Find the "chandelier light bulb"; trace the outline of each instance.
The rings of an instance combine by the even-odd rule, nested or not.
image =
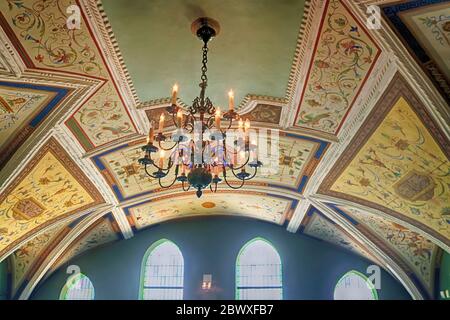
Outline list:
[[[178,90],[178,84],[174,84],[172,90],[172,99],[171,101],[172,105],[176,105],[177,96]]]
[[[159,123],[159,127],[158,132],[161,133],[162,133],[164,126],[165,117],[163,113],[161,113]]]
[[[215,125],[218,130],[220,130],[221,114],[220,108],[217,108],[216,112],[215,113]]]
[[[234,111],[234,94],[233,90],[231,90],[228,92],[229,100],[229,111]]]

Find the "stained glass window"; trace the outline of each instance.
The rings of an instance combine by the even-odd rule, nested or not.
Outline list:
[[[370,280],[366,276],[355,270],[351,270],[344,275],[338,282],[335,288],[334,293],[334,300],[378,300],[377,292],[374,286]]]
[[[92,283],[88,277],[81,273],[77,273],[69,278],[66,283],[61,292],[60,296],[60,300],[94,300],[95,292],[94,287]]]
[[[141,293],[140,298],[144,300],[183,300],[184,261],[181,251],[173,242],[163,239],[153,244],[147,251],[143,263],[143,269],[141,283]]]
[[[236,264],[236,300],[281,300],[283,295],[282,292],[282,266],[280,256],[274,247],[267,240],[260,238],[256,238],[247,243],[239,252]]]

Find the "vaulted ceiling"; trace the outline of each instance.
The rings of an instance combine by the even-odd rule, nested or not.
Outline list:
[[[442,250],[450,251],[450,116],[449,99],[450,1],[413,1],[401,6],[390,0],[183,1],[67,0],[0,0],[0,261],[8,259],[13,274],[12,297],[26,299],[38,283],[75,256],[100,245],[132,236],[139,231],[161,222],[188,216],[220,214],[249,217],[275,223],[288,230],[319,238],[347,249],[381,265],[398,279],[416,300],[434,296],[434,271]],[[279,173],[260,176],[238,193],[221,186],[216,194],[207,193],[199,199],[175,186],[167,191],[145,175],[137,163],[150,121],[156,119],[168,104],[171,85],[177,81],[181,87],[179,104],[188,105],[198,92],[200,45],[188,29],[193,20],[205,14],[221,21],[221,34],[210,44],[210,97],[219,105],[226,105],[226,92],[232,87],[236,92],[239,113],[252,120],[256,127],[280,129],[280,153],[271,160],[279,164]],[[367,28],[367,6],[380,5],[382,22],[380,29]],[[79,7],[82,19],[79,29],[67,29],[68,7],[75,4]]]

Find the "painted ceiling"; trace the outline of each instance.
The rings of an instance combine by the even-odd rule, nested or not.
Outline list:
[[[447,19],[450,1],[411,1],[414,5],[399,7],[395,1],[368,1],[330,0],[199,1],[49,0],[0,0],[0,261],[8,259],[11,270],[11,298],[26,299],[37,284],[57,269],[68,265],[73,258],[101,245],[126,238],[155,224],[180,218],[213,215],[239,216],[263,220],[287,229],[326,241],[377,263],[398,278],[415,299],[433,298],[436,260],[442,250],[450,252],[450,111],[445,83],[449,75]],[[145,175],[137,163],[150,120],[157,119],[169,102],[170,88],[175,81],[180,85],[180,103],[187,104],[197,95],[201,44],[190,32],[190,22],[203,14],[218,19],[223,30],[211,44],[208,93],[218,105],[226,105],[226,92],[232,87],[236,92],[239,113],[261,130],[279,130],[279,139],[271,137],[269,145],[276,150],[263,161],[266,167],[251,184],[236,192],[221,186],[216,194],[207,191],[200,200],[176,186],[166,190]],[[383,29],[367,29],[366,8],[372,2],[382,7]],[[80,29],[69,29],[66,23],[70,14],[69,5],[77,5],[81,14]]]

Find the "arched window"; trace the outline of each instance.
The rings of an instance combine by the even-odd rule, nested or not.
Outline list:
[[[377,291],[372,283],[366,276],[359,272],[354,270],[351,270],[341,277],[341,278],[336,285],[334,292],[334,300],[378,300],[378,296]]]
[[[280,256],[271,243],[264,239],[260,238],[255,238],[243,246],[238,255],[236,263],[236,300],[282,300],[282,268]]]
[[[145,255],[142,263],[141,278],[140,299],[147,300],[179,300],[183,299],[184,260],[181,252],[177,246],[172,242],[166,239],[161,239],[150,246]]]
[[[94,287],[92,283],[88,277],[81,273],[77,273],[69,277],[60,294],[60,300],[94,300],[95,292]]]

